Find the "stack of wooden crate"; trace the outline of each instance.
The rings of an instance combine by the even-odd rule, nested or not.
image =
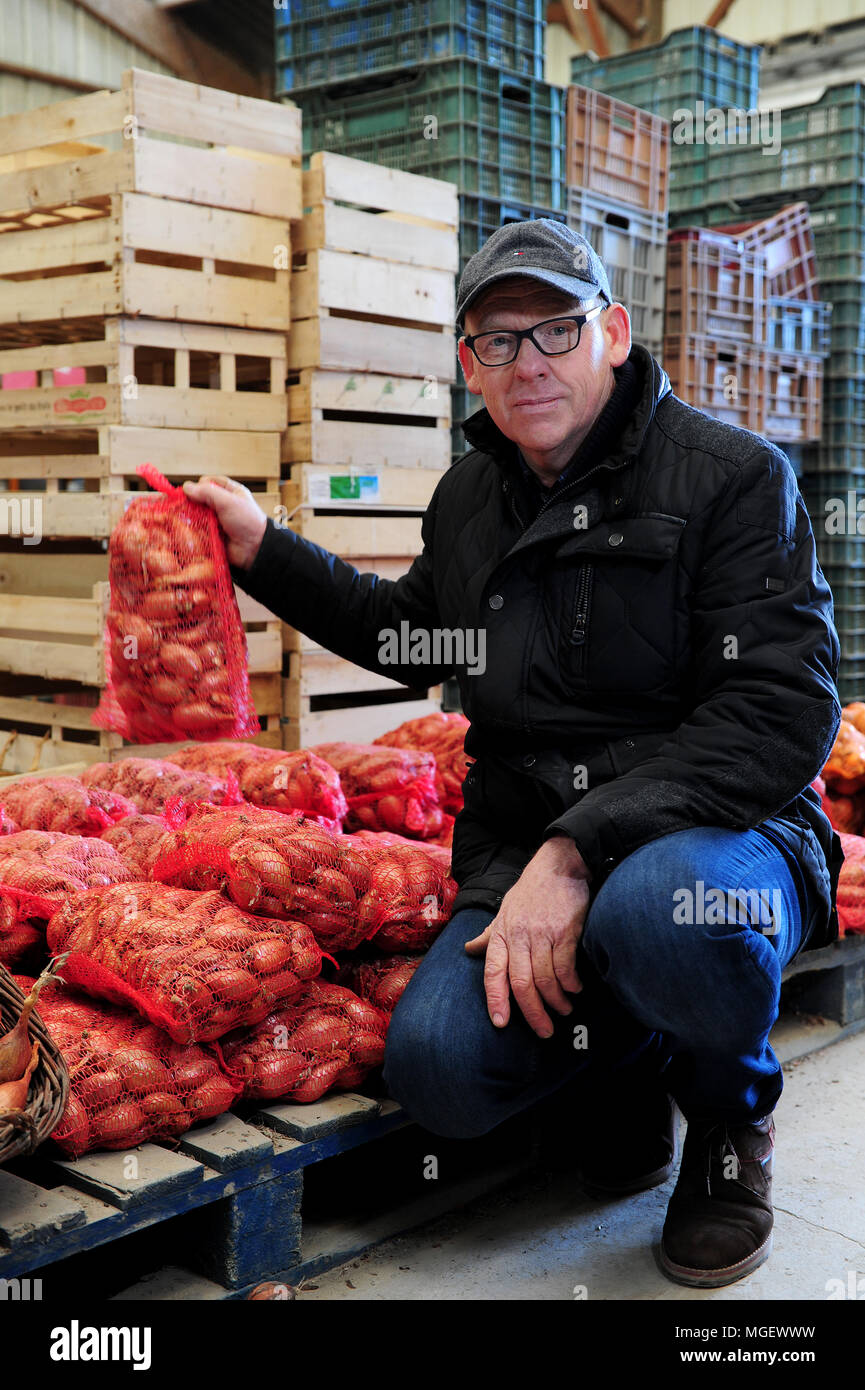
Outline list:
[[[107,537],[123,510],[144,487],[134,470],[150,460],[176,483],[207,473],[233,475],[252,489],[267,512],[280,505],[280,447],[286,420],[286,334],[290,320],[290,223],[301,216],[300,115],[292,108],[196,86],[148,72],[129,70],[119,92],[100,92],[0,120],[0,730],[19,730],[8,771],[25,770],[38,752],[42,767],[129,754],[118,735],[93,730],[89,717],[104,680],[102,640],[107,594]],[[264,744],[280,744],[282,653],[280,626],[271,613],[238,594],[248,636],[251,678]]]
[[[292,225],[291,328],[288,343],[288,424],[284,441],[282,495],[287,522],[306,538],[333,551],[360,570],[394,580],[406,572],[421,549],[421,518],[441,474],[450,465],[451,389],[455,368],[455,273],[458,263],[458,199],[455,185],[328,152],[313,154],[303,177],[304,219]],[[329,653],[292,628],[285,627],[284,747],[291,749],[334,738],[370,739],[401,721],[440,708],[440,686],[411,690]]]

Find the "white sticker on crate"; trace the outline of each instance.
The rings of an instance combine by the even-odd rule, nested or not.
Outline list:
[[[362,475],[352,474],[319,475],[311,477],[309,486],[310,500],[313,504],[327,503],[343,500],[357,502],[373,503],[380,500],[379,475]]]

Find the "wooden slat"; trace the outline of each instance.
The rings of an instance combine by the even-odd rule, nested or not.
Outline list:
[[[312,542],[341,556],[366,555],[372,550],[383,556],[401,556],[420,553],[422,547],[421,530],[421,517],[397,517],[378,515],[332,515],[322,512],[302,512],[290,522],[291,526]]]
[[[120,314],[123,309],[122,279],[117,271],[111,270],[49,278],[42,281],[31,280],[22,282],[0,281],[0,323],[30,323],[51,320]]]
[[[334,502],[331,480],[336,480],[337,485],[363,478],[365,482],[356,486],[362,502],[368,499],[371,507],[377,504],[402,505],[412,508],[426,508],[442,475],[440,470],[428,467],[406,468],[392,468],[379,464],[361,468],[348,465],[319,464],[292,464],[289,481],[284,484],[281,491],[283,505],[290,511],[301,503]]]
[[[289,718],[282,726],[282,746],[288,751],[310,746],[320,742],[349,740],[355,742],[369,742],[380,735],[397,727],[406,720],[422,717],[440,710],[440,687],[434,687],[439,696],[413,701],[397,701],[375,705],[349,707],[315,713],[305,713],[299,718]]]
[[[404,689],[403,684],[379,673],[368,670],[326,651],[314,652],[290,653],[288,683],[295,685],[299,696],[304,696],[345,694],[347,698],[361,691]]]
[[[261,329],[289,331],[289,277],[287,271],[277,272],[274,282],[235,276],[133,262],[125,265],[121,278],[121,311],[126,314],[149,314],[156,318],[180,319]],[[86,305],[81,312],[87,314],[104,312]]]
[[[128,108],[125,93],[105,90],[5,116],[0,119],[0,156],[61,142],[80,139],[121,129]]]
[[[36,631],[58,633],[98,639],[103,634],[104,600],[96,596],[89,599],[35,596],[28,594],[7,594],[0,595],[0,630]]]
[[[123,90],[129,94],[129,106],[143,129],[222,145],[229,144],[299,160],[301,155],[301,112],[289,106],[183,81],[147,70],[134,68],[123,74]]]
[[[414,378],[427,376],[441,384],[456,382],[456,341],[452,330],[434,331],[329,315],[303,320],[293,318],[288,337],[288,367],[290,371],[313,367],[341,371],[383,373]],[[291,313],[295,315],[295,301],[291,299]]]
[[[285,217],[270,217],[161,198],[157,199],[140,194],[125,194],[122,198],[123,243],[131,248],[173,254],[208,256],[225,261],[274,268],[274,247],[289,244],[289,223]]]
[[[150,460],[169,478],[196,478],[204,474],[216,474],[234,477],[245,482],[266,478],[278,479],[280,471],[280,442],[278,432],[247,432],[230,428],[222,431],[118,427],[108,430],[108,446],[111,473],[117,475],[134,475],[137,464]]]
[[[106,325],[106,335],[113,341],[130,346],[148,346],[176,350],[187,350],[217,354],[230,353],[249,356],[284,359],[286,351],[285,336],[282,331],[261,331],[238,326],[214,325],[139,317],[117,319]]]
[[[376,424],[335,419],[319,420],[288,426],[285,434],[282,457],[285,461],[324,464],[345,464],[359,466],[381,464],[401,471],[431,469],[442,471],[450,467],[452,448],[450,428],[428,428],[423,426]]]
[[[450,272],[398,264],[366,256],[360,264],[357,257],[347,253],[323,250],[308,253],[305,267],[292,270],[291,311],[293,319],[317,317],[322,308],[347,310],[363,314],[381,314],[384,305],[396,310],[393,316],[410,323],[452,325],[455,313],[454,277]]]
[[[441,222],[456,228],[459,221],[457,186],[449,182],[369,163],[336,152],[322,151],[311,155],[310,169],[304,176],[304,198],[307,205],[325,198],[414,215],[420,211],[433,222]]]
[[[107,152],[77,161],[69,161],[28,170],[0,174],[0,213],[35,208],[54,208],[129,190],[134,187],[134,163],[130,140],[126,147],[116,152]]]
[[[255,157],[215,150],[176,145],[141,136],[133,142],[134,181],[126,190],[283,218],[300,218],[302,211],[301,170],[283,159],[265,156]]]
[[[298,383],[290,385],[288,391],[289,419],[292,423],[308,419],[313,410],[333,410],[405,415],[451,421],[451,393],[448,387],[438,388],[425,377],[414,378],[376,373],[304,370]]]
[[[329,203],[310,209],[301,221],[292,225],[292,249],[309,251],[321,249],[362,253],[388,261],[435,268],[454,273],[458,270],[458,242],[455,229],[411,224],[387,214],[378,215]]]
[[[108,217],[99,217],[37,230],[29,229],[0,235],[0,275],[20,274],[52,268],[88,264],[101,261],[112,262],[116,253],[118,229],[115,219]],[[27,285],[19,287],[24,291]]]

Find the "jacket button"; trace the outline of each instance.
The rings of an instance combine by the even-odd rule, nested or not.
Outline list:
[[[632,749],[635,747],[634,740],[629,738],[625,740],[625,747]]]
[[[509,490],[509,482],[505,479],[502,483],[502,489],[503,493],[507,493]]]
[[[603,868],[610,868],[615,867],[616,861],[613,857],[609,857],[603,860]]]
[[[614,500],[614,506],[620,506],[623,501],[623,497],[616,497]]]
[[[523,759],[523,763],[525,767],[531,767],[535,764],[536,760],[536,756],[532,754],[526,754]]]
[[[504,599],[500,594],[494,594],[489,599],[489,607],[494,610],[498,610],[503,607]]]
[[[622,534],[614,531],[608,538],[608,544],[611,546],[617,546],[621,544],[624,538]]]

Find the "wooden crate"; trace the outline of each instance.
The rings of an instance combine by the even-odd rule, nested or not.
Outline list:
[[[279,432],[286,425],[285,340],[283,333],[115,316],[101,321],[83,340],[10,346],[4,329],[0,327],[0,382],[9,372],[34,371],[38,383],[22,389],[0,389],[0,430],[80,432],[83,427],[128,426],[144,429],[216,430]],[[79,386],[55,385],[55,373],[69,367],[82,369],[87,380]]]
[[[369,743],[381,734],[396,728],[405,721],[441,711],[441,686],[429,687],[424,695],[413,694],[402,687],[393,688],[402,693],[404,698],[375,700],[368,703],[358,703],[356,692],[347,692],[342,704],[334,704],[330,697],[303,696],[295,683],[285,680],[283,700],[282,745],[287,752],[329,741],[347,741]]]
[[[288,423],[283,442],[283,462],[290,464],[293,480],[297,465],[353,465],[380,470],[405,469],[445,470],[450,464],[451,392],[428,379],[370,373],[326,371],[307,369],[288,378]]]
[[[0,324],[34,325],[57,320],[76,322],[104,315],[132,315],[285,331],[289,322],[289,220],[126,192],[90,202],[86,218],[35,228],[26,223],[0,235]]]
[[[329,152],[316,152],[304,177],[305,218],[292,226],[291,326],[288,350],[289,370],[311,367],[425,378],[441,384],[455,381],[455,272],[457,268],[458,201],[455,185],[379,166]]]
[[[382,511],[381,504],[341,503],[329,506],[296,502],[296,488],[290,483],[283,486],[282,499],[284,521],[306,539],[342,557],[368,556],[371,550],[380,556],[390,558],[419,554],[422,548],[421,525],[424,508],[399,507],[399,515]]]
[[[124,72],[120,91],[102,91],[0,118],[0,158],[11,156],[11,166],[0,164],[0,225],[37,226],[76,220],[91,201],[121,193],[138,193],[282,219],[302,216],[300,111],[289,106],[229,93],[134,68]],[[88,141],[107,136],[105,143],[69,155],[68,142]]]

